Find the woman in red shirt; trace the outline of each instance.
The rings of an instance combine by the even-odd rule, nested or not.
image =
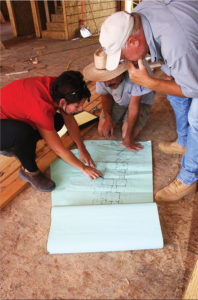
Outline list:
[[[95,168],[95,164],[90,155],[86,149],[81,137],[78,126],[73,115],[75,113],[81,111],[86,100],[91,94],[84,81],[81,73],[76,71],[63,72],[59,77],[51,77],[47,76],[27,78],[14,81],[1,89],[1,100],[0,123],[1,137],[0,146],[1,154],[9,156],[15,155],[20,161],[22,166],[19,172],[19,177],[28,182],[37,190],[48,192],[55,188],[55,183],[43,175],[38,168],[35,161],[35,156],[36,144],[39,139],[44,139],[52,150],[61,158],[68,163],[77,168],[84,174],[91,179],[96,179],[102,173]],[[80,160],[70,151],[64,147],[60,138],[57,133],[61,128],[65,124],[68,130],[79,150]]]

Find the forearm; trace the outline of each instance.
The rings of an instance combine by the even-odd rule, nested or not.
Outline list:
[[[111,118],[112,109],[113,103],[113,99],[111,95],[103,95],[101,96],[102,100],[102,106],[105,117],[106,118]]]
[[[60,138],[55,130],[51,131],[38,127],[38,129],[41,135],[45,140],[51,149],[62,159],[69,164],[78,169],[85,175],[91,179],[95,179],[99,177],[104,175],[94,167],[92,160],[91,162],[88,156],[88,160],[84,163],[88,163],[88,165],[83,164],[72,152],[65,148]],[[90,166],[90,162],[92,163],[93,167]]]
[[[66,162],[76,168],[82,171],[84,169],[84,165],[71,151],[67,149],[63,146],[61,147],[54,147],[54,150],[51,146],[52,149],[57,155],[58,156]]]
[[[65,123],[65,124],[68,130],[69,134],[72,138],[76,144],[79,150],[80,149],[85,148],[83,141],[81,137],[79,127],[73,115],[65,115],[63,116]]]
[[[133,132],[135,127],[138,116],[138,111],[136,114],[135,112],[131,114],[130,118],[128,118],[128,124],[127,128],[126,137],[131,137],[133,136]]]
[[[164,93],[181,97],[185,97],[183,94],[181,89],[179,85],[173,80],[167,80],[159,79],[151,77],[143,63],[141,59],[139,59],[138,62],[138,68],[136,68],[132,62],[129,63],[128,68],[129,74],[131,81],[136,83],[137,84],[155,91],[159,91]]]
[[[41,135],[47,143],[50,148],[54,151],[57,156],[58,156],[66,162],[71,165],[75,167],[80,170],[83,170],[84,168],[84,164],[69,150],[65,148],[60,138],[56,132],[54,131],[48,131],[38,127],[38,129]]]
[[[138,118],[139,110],[139,105],[141,98],[140,96],[132,96],[130,102],[128,110],[128,124],[127,129],[126,136],[131,137],[133,136],[133,131],[135,127]]]
[[[179,85],[177,85],[175,81],[171,80],[164,80],[150,77],[150,80],[146,81],[147,82],[143,84],[143,86],[152,90],[162,92],[167,94],[174,95],[180,97],[185,97],[183,94],[181,89]]]
[[[135,133],[134,131],[136,124],[139,112],[139,104],[141,97],[142,96],[132,96],[130,102],[128,110],[128,119],[127,130],[125,135],[123,138],[123,142],[120,144],[126,147],[128,149],[136,152],[139,150],[143,149],[142,145],[138,143],[134,142],[134,137]]]

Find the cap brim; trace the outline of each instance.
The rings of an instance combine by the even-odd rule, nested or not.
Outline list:
[[[128,62],[122,62],[124,63],[120,63],[116,69],[111,71],[104,69],[106,70],[100,70],[95,68],[95,64],[93,63],[90,64],[83,69],[83,74],[85,78],[85,80],[96,81],[107,81],[112,79],[118,76],[124,72],[128,69]]]
[[[107,54],[106,69],[110,71],[114,70],[118,67],[121,55],[121,49],[117,50],[119,51],[112,53],[114,54],[109,55],[111,54]]]

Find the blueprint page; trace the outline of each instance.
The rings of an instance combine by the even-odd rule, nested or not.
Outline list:
[[[95,180],[91,180],[75,168],[69,165],[60,159],[56,160],[51,166],[51,177],[56,183],[56,188],[52,193],[52,206],[79,205],[110,204],[144,203],[153,202],[153,190],[152,167],[152,159],[151,142],[141,142],[144,148],[140,151],[136,152],[131,151],[120,145],[121,141],[93,140],[84,142],[96,165],[96,168],[102,172],[105,179],[99,178]],[[78,157],[78,149],[71,151]]]

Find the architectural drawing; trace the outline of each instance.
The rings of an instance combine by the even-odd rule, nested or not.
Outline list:
[[[88,150],[95,162],[98,170],[99,170],[104,174],[104,179],[100,178],[95,180],[91,180],[83,175],[81,172],[75,169],[61,160],[57,160],[52,166],[52,178],[56,183],[56,201],[55,206],[64,205],[114,204],[140,203],[153,202],[152,173],[151,142],[143,142],[144,149],[138,152],[133,152],[121,146],[119,141],[87,141],[85,143]],[[78,150],[73,150],[73,153],[78,157]],[[59,199],[59,190],[62,196]]]

